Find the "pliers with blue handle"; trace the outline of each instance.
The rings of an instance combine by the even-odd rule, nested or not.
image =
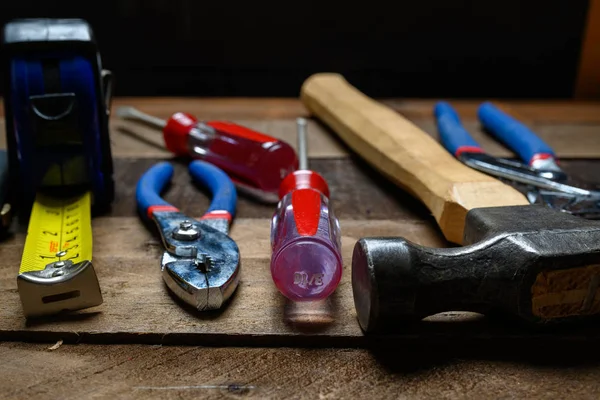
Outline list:
[[[213,198],[207,212],[199,220],[189,217],[161,198],[160,194],[173,175],[173,167],[167,162],[158,163],[145,172],[137,184],[136,197],[139,210],[143,217],[153,220],[158,227],[165,250],[161,260],[161,269],[163,278],[169,289],[181,299],[200,311],[220,308],[234,292],[239,282],[240,258],[238,246],[228,235],[229,225],[235,212],[237,197],[235,186],[228,176],[216,166],[202,161],[192,161],[189,166],[189,172],[193,178],[211,191]]]
[[[501,111],[489,102],[483,103],[478,110],[478,117],[486,131],[517,153],[524,163],[490,156],[486,153],[463,126],[456,111],[446,102],[438,102],[433,110],[443,146],[458,159],[470,167],[497,177],[521,183],[536,188],[527,193],[530,203],[541,203],[574,214],[594,219],[600,218],[600,192],[592,185],[574,181],[558,166],[554,150],[525,125]]]

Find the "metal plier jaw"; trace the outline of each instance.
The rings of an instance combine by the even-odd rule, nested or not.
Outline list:
[[[535,188],[527,191],[528,201],[533,204],[541,204],[587,218],[592,219],[600,218],[600,191],[587,188],[570,184],[570,178],[562,171],[543,170],[534,168],[514,161],[492,157],[484,153],[474,153],[464,152],[457,158],[461,161],[472,168],[499,178],[505,179]]]
[[[572,180],[557,164],[553,150],[527,127],[488,103],[481,104],[478,115],[485,129],[516,152],[526,163],[493,157],[487,154],[463,127],[457,114],[449,104],[440,101],[434,110],[441,138],[445,148],[467,166],[495,177],[525,185],[527,197],[530,203],[545,205],[569,213],[591,219],[600,219],[600,190],[595,186]]]
[[[213,194],[213,200],[208,212],[198,221],[186,215],[160,198],[159,193],[173,175],[173,167],[167,163],[159,163],[148,170],[140,180],[137,191],[138,205],[157,225],[164,246],[166,250],[161,259],[161,269],[163,278],[168,288],[182,300],[200,311],[220,309],[235,290],[239,284],[240,256],[238,246],[228,235],[229,223],[235,210],[236,194],[234,185],[224,172],[210,164],[199,161],[195,161],[190,164],[190,172],[195,179],[209,187]]]

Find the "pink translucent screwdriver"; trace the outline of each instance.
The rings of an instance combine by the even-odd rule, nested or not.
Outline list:
[[[280,200],[272,220],[271,231],[272,256],[271,261],[271,272],[275,285],[282,294],[293,301],[307,301],[323,299],[332,294],[338,285],[342,275],[341,238],[339,222],[329,207],[329,188],[324,178],[317,173],[308,169],[306,128],[308,122],[300,117],[297,121],[298,134],[299,170],[288,174],[280,186],[279,195]]]

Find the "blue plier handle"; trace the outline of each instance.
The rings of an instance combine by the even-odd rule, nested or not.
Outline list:
[[[489,102],[485,102],[478,108],[478,117],[484,128],[496,138],[518,154],[527,167],[537,171],[543,171],[541,175],[557,181],[565,181],[567,176],[558,165],[555,153],[552,148],[525,125],[503,112]],[[456,157],[460,159],[464,153],[484,153],[484,151],[463,126],[456,111],[447,102],[438,102],[435,107],[434,112],[443,146]]]
[[[136,197],[139,210],[143,217],[153,220],[158,227],[165,250],[161,262],[162,275],[167,285],[178,297],[199,310],[219,309],[235,290],[239,281],[240,259],[238,246],[228,235],[228,228],[235,212],[237,197],[235,186],[228,176],[216,166],[202,161],[192,161],[189,166],[189,171],[193,178],[212,192],[213,198],[207,212],[198,221],[188,216],[162,198],[160,194],[173,176],[173,167],[167,162],[158,163],[145,172],[138,182],[136,192]]]
[[[573,184],[565,172],[560,169],[556,163],[553,150],[527,127],[507,115],[489,103],[484,103],[480,106],[478,115],[484,127],[500,140],[509,146],[523,159],[525,163],[489,156],[484,151],[463,126],[455,110],[447,102],[440,102],[435,105],[434,111],[441,139],[445,148],[461,161],[470,167],[494,176],[533,186],[539,189],[543,190],[563,193],[578,198],[600,198],[600,193],[595,189],[582,188],[580,184]]]

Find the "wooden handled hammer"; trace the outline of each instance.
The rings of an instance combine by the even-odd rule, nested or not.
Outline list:
[[[563,323],[596,317],[600,312],[600,223],[579,218],[546,207],[530,205],[522,194],[510,186],[467,167],[456,160],[432,138],[393,110],[365,96],[338,74],[316,74],[306,79],[301,91],[301,98],[306,107],[335,131],[350,147],[391,180],[421,200],[433,214],[446,238],[464,247],[437,249],[420,246],[401,238],[363,238],[355,245],[352,263],[352,279],[354,299],[360,325],[366,332],[384,332],[396,328],[404,322],[445,311],[474,311],[484,313],[494,311],[514,315],[534,323]]]

